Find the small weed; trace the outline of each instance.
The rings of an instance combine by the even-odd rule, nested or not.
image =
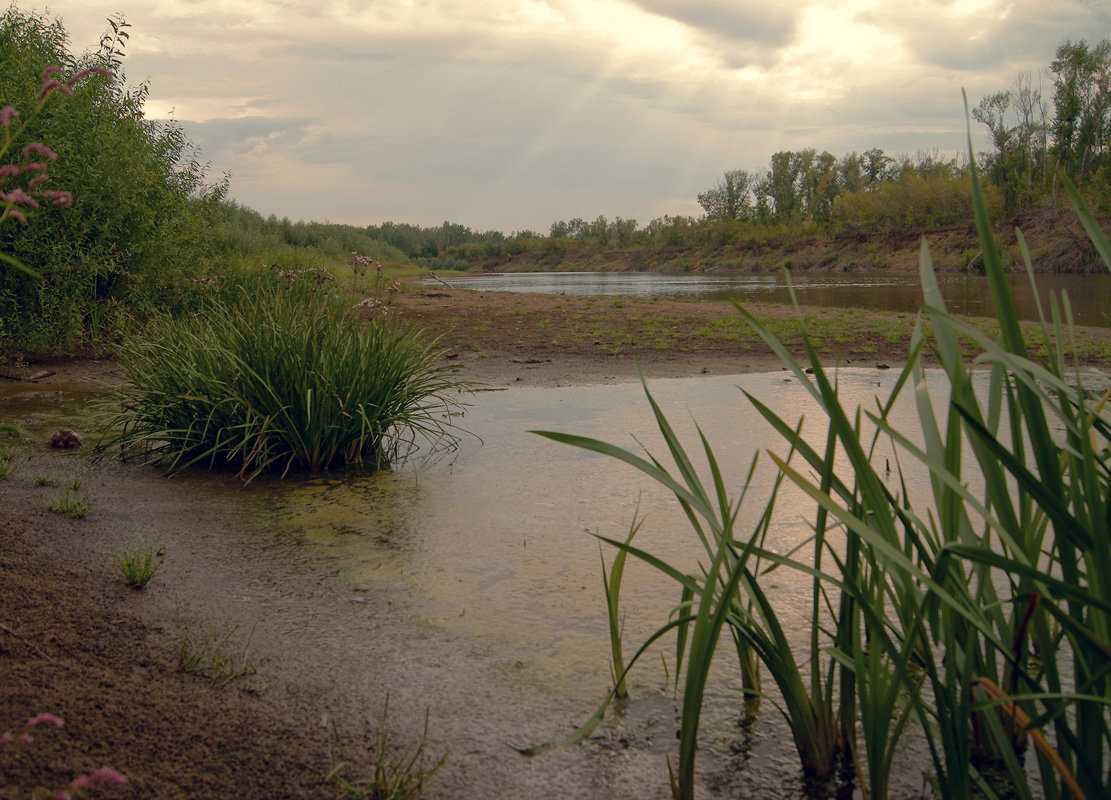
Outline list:
[[[23,431],[15,425],[5,423],[0,425],[0,434],[5,434],[12,437],[19,437],[23,435]]]
[[[111,561],[123,578],[127,586],[137,589],[141,589],[152,579],[162,566],[164,559],[164,548],[155,549],[149,544],[144,547],[137,547],[134,551],[124,550],[111,556]]]
[[[56,497],[49,502],[48,507],[50,510],[65,514],[75,519],[85,518],[91,509],[91,503],[87,494],[77,497],[73,497],[67,492],[65,495]]]
[[[33,479],[34,486],[56,486],[59,480],[53,476],[46,476],[36,475]]]
[[[13,468],[9,460],[0,460],[0,480],[5,480],[12,474]]]
[[[447,756],[446,751],[434,765],[427,767],[426,749],[429,714],[426,709],[424,728],[420,740],[411,756],[396,760],[390,756],[386,726],[389,698],[387,697],[382,716],[373,735],[374,775],[370,777],[349,781],[341,774],[347,765],[341,762],[330,771],[329,777],[340,797],[346,800],[415,800],[422,796],[425,782],[442,766]]]
[[[233,628],[228,634],[218,641],[214,633],[205,636],[203,640],[195,639],[190,631],[183,629],[177,640],[179,645],[178,654],[178,666],[183,672],[201,674],[210,678],[213,685],[218,684],[223,685],[234,679],[255,672],[255,664],[247,658],[247,646],[244,647],[243,656],[238,661],[232,656],[227,655],[223,649],[237,628]]]
[[[0,461],[10,461],[16,454],[16,449],[12,446],[4,446],[0,448]]]
[[[81,487],[82,483],[81,478],[75,478],[71,485],[72,491],[79,491]]]

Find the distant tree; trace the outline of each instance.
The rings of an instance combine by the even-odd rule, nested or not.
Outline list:
[[[697,196],[698,202],[705,212],[708,219],[715,220],[732,220],[749,218],[752,213],[752,192],[753,176],[744,170],[732,170],[724,173],[715,186]]]
[[[1053,148],[1061,168],[1081,181],[1095,168],[1107,150],[1111,136],[1111,39],[1105,39],[1090,50],[1085,39],[1075,43],[1068,41],[1058,47],[1055,58],[1049,67],[1054,78],[1054,102],[1055,118],[1052,125]]]

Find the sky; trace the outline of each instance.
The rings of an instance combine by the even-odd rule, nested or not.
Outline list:
[[[891,154],[925,151],[953,155],[967,149],[962,87],[972,105],[1028,72],[1053,95],[1043,72],[1064,40],[1096,42],[1111,35],[1111,3],[1106,0],[487,0],[112,0],[55,0],[47,6],[16,0],[20,9],[44,11],[64,21],[74,53],[97,47],[109,14],[122,14],[131,26],[124,65],[128,84],[149,81],[148,118],[176,120],[197,147],[213,178],[229,173],[231,197],[265,215],[363,225],[392,221],[432,226],[448,220],[479,230],[547,232],[553,221],[618,216],[645,224],[657,216],[701,214],[696,197],[729,169],[763,170],[774,151],[813,148],[838,155],[878,147]],[[975,147],[988,149],[987,137],[974,127]]]

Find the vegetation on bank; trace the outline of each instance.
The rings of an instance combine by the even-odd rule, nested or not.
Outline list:
[[[556,221],[548,233],[476,231],[450,221],[434,227],[391,222],[363,227],[265,217],[228,199],[228,176],[213,179],[178,124],[144,117],[149,85],[127,86],[124,67],[129,30],[122,18],[113,18],[98,48],[78,57],[69,52],[67,35],[59,20],[10,7],[0,14],[0,61],[5,79],[0,87],[0,193],[0,354],[10,359],[53,351],[101,351],[131,318],[196,309],[206,277],[251,272],[261,263],[296,269],[323,267],[342,272],[352,251],[387,264],[393,276],[403,269],[497,269],[511,260],[515,269],[592,268],[602,267],[663,270],[819,268],[830,269],[883,269],[902,256],[890,243],[915,241],[925,229],[951,225],[969,237],[970,181],[967,165],[935,154],[894,155],[875,148],[838,157],[812,149],[775,153],[765,171],[731,170],[697,198],[706,214],[698,218],[666,215],[643,225],[627,218]],[[1091,48],[1084,42],[1063,44],[1052,66],[1052,101],[1021,76],[1012,89],[984,98],[974,113],[991,135],[996,151],[988,156],[986,202],[998,216],[1052,215],[1059,192],[1057,172],[1072,176],[1095,207],[1111,211],[1107,131],[1111,129],[1111,101],[1107,86],[1111,46],[1106,40]],[[1098,263],[1092,252],[1068,236],[1034,257],[1055,269],[1084,270]],[[979,250],[972,239],[938,264],[955,269],[982,269]],[[45,147],[52,156],[46,172],[34,146]],[[1017,245],[1010,245],[1009,263],[1021,265]]]
[[[100,447],[168,466],[171,472],[192,466],[229,467],[248,479],[264,471],[318,470],[347,465],[378,467],[428,441],[449,439],[450,412],[458,406],[461,382],[439,365],[435,345],[416,331],[384,316],[363,321],[326,270],[282,271],[262,268],[254,278],[240,284],[226,279],[201,302],[198,313],[179,317],[159,316],[148,322],[141,333],[127,337],[116,351],[129,382],[103,397],[107,440]]]
[[[764,509],[752,531],[740,531],[735,524],[758,454],[737,498],[729,497],[733,482],[720,472],[711,441],[701,438],[701,470],[647,393],[673,465],[607,443],[564,433],[542,432],[548,438],[607,455],[642,471],[673,493],[706,557],[692,574],[634,545],[635,521],[626,540],[603,540],[654,568],[679,594],[675,613],[627,660],[613,632],[615,687],[598,712],[571,739],[582,738],[596,726],[636,662],[661,636],[677,630],[675,686],[680,692],[679,749],[671,786],[677,800],[693,799],[700,726],[711,666],[728,631],[744,698],[762,700],[764,675],[776,684],[776,705],[791,727],[802,770],[822,795],[841,769],[866,798],[887,798],[902,737],[913,727],[925,738],[933,770],[928,779],[939,797],[1096,798],[1111,795],[1111,682],[1106,665],[1111,646],[1111,514],[1111,390],[1090,398],[1079,367],[1062,350],[1072,335],[1067,302],[1050,297],[1049,314],[1029,337],[1020,326],[973,169],[974,212],[1000,331],[990,338],[946,310],[925,243],[919,271],[926,302],[904,367],[887,399],[876,398],[875,409],[845,408],[804,326],[805,359],[797,360],[773,332],[738,305],[743,320],[773,348],[823,412],[818,432],[745,395],[781,439],[782,447],[768,453],[780,474],[770,498],[753,498]],[[773,568],[798,570],[811,581],[808,645],[794,648],[785,632],[786,614],[765,592],[760,577]],[[777,494],[783,480],[793,483],[814,502],[809,543],[784,554],[774,539]],[[1106,268],[1111,269],[1111,244],[1070,185],[1070,199]],[[958,341],[970,337],[991,370],[989,391],[979,395]],[[949,397],[938,408],[927,391],[923,357],[928,350],[939,360]],[[912,465],[927,472],[932,493],[927,506],[911,501],[906,473]],[[919,431],[897,428],[890,413],[902,394],[917,405]],[[618,608],[620,583],[614,578],[606,583],[607,607]],[[881,472],[880,451],[895,453]]]

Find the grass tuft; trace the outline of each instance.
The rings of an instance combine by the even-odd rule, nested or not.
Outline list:
[[[48,508],[53,511],[67,515],[75,519],[85,518],[91,509],[91,502],[87,494],[75,498],[66,491],[66,494],[54,497],[48,504]]]
[[[372,776],[351,781],[342,776],[347,764],[340,763],[331,770],[329,777],[342,800],[417,800],[423,795],[424,785],[442,765],[447,757],[446,751],[436,763],[429,766],[426,750],[429,714],[426,710],[423,732],[417,745],[411,755],[395,758],[390,751],[386,726],[389,700],[388,695],[381,718],[373,736],[374,771]]]
[[[265,471],[318,470],[353,464],[377,467],[413,450],[420,438],[453,443],[447,412],[461,404],[455,398],[463,385],[437,364],[437,353],[419,332],[384,317],[360,321],[333,286],[295,277],[285,282],[266,272],[253,283],[224,292],[197,314],[184,319],[163,318],[153,322],[142,335],[125,341],[118,354],[130,382],[101,401],[106,439],[98,449],[119,448],[122,457],[138,454],[147,461],[168,464],[171,472],[195,465],[232,467],[247,480]]]
[[[149,544],[145,546],[139,546],[132,550],[124,550],[111,556],[111,563],[117,569],[127,586],[137,589],[142,589],[155,576],[162,566],[164,561],[164,548],[155,549]]]
[[[187,673],[204,675],[210,679],[213,685],[224,685],[234,679],[256,672],[256,664],[247,657],[250,636],[239,659],[224,650],[236,628],[232,628],[224,637],[218,638],[214,632],[203,637],[195,637],[188,629],[183,629],[176,639],[178,646],[177,664],[180,670]]]

